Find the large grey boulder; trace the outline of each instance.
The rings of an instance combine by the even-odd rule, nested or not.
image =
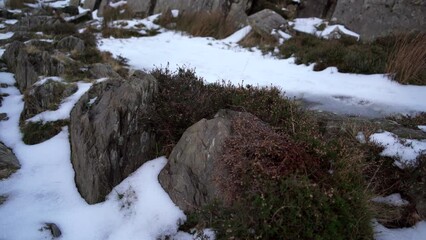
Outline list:
[[[367,40],[372,40],[380,36],[384,36],[394,32],[426,31],[425,25],[426,19],[426,1],[391,0],[361,0],[357,1],[351,0],[339,0],[332,17],[352,30],[360,34],[362,39]]]
[[[85,0],[83,4],[83,8],[89,9],[91,10],[95,10],[95,6],[97,1],[100,1],[98,2],[103,1],[101,0]],[[103,0],[104,1],[106,0]]]
[[[72,164],[74,168],[76,184],[81,195],[90,204],[101,202],[110,191],[125,178],[153,156],[155,148],[155,139],[154,132],[150,127],[149,121],[150,116],[149,112],[154,96],[157,91],[157,81],[153,76],[137,70],[128,80],[118,79],[112,79],[101,82],[95,85],[85,94],[81,98],[72,110],[70,120],[70,131]]]
[[[152,10],[154,9],[156,1],[146,0],[128,0],[127,2],[129,9],[131,9],[133,13],[135,13],[139,15],[146,16],[153,13]]]
[[[217,176],[218,164],[223,153],[225,141],[232,133],[231,125],[234,118],[252,116],[251,114],[245,113],[241,113],[228,110],[220,110],[213,119],[209,120],[203,119],[196,123],[185,131],[181,138],[170,154],[168,163],[159,175],[159,180],[162,186],[177,206],[183,210],[188,212],[206,204],[211,203],[221,195],[220,187],[215,179]],[[226,172],[221,172],[221,176],[226,177]]]
[[[23,43],[18,41],[16,41],[8,45],[3,55],[3,58],[7,64],[10,70],[15,73],[15,78],[19,88],[21,92],[24,92],[26,88],[30,87],[34,83],[38,80],[38,75],[29,60],[28,54]]]
[[[43,30],[46,26],[52,26],[61,23],[61,19],[50,16],[42,15],[29,15],[31,16],[26,16],[21,18],[17,23],[11,26],[11,30],[14,32],[21,31],[39,31]]]
[[[76,7],[80,5],[80,0],[70,0],[70,4],[68,5],[72,6],[76,6]]]
[[[273,30],[281,30],[287,32],[288,30],[288,21],[282,17],[282,16],[277,13],[273,11],[268,9],[265,9],[261,11],[249,16],[248,18],[248,22],[254,31],[262,36],[267,37],[271,37],[272,35]]]
[[[35,115],[44,111],[57,109],[63,99],[71,95],[79,89],[75,83],[70,83],[55,81],[51,79],[41,84],[34,84],[30,89],[25,92],[25,103],[24,108],[21,114],[21,119],[25,120]]]
[[[20,168],[20,165],[18,160],[11,150],[4,145],[4,144],[0,142],[0,179],[3,179],[8,177],[13,173]]]

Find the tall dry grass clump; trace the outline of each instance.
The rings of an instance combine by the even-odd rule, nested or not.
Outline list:
[[[19,9],[25,7],[25,4],[32,4],[36,2],[35,0],[8,0],[8,1],[6,0],[6,6],[7,6],[13,9]]]
[[[389,73],[393,80],[395,80],[403,84],[407,84],[426,85],[426,33],[420,33],[416,35],[403,35],[399,36],[394,48],[389,58],[387,63],[386,72]]]
[[[230,35],[236,31],[237,27],[234,20],[220,12],[216,11],[217,12],[184,12],[180,14],[177,18],[173,18],[170,13],[167,12],[163,13],[158,22],[160,24],[167,27],[173,25],[176,30],[183,31],[188,33],[193,36],[209,37],[213,37],[217,39],[222,39]],[[169,23],[176,23],[172,24]]]

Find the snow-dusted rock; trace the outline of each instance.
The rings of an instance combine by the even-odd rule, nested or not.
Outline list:
[[[3,55],[3,58],[7,64],[10,70],[15,73],[15,78],[20,90],[23,91],[37,81],[38,75],[35,70],[31,63],[29,62],[28,58],[28,54],[25,49],[25,45],[24,43],[16,41],[8,45]]]
[[[251,26],[253,30],[262,36],[266,37],[270,37],[274,29],[275,30],[281,30],[285,32],[288,31],[288,24],[287,20],[277,13],[271,10],[267,9],[261,11],[249,16],[248,18],[248,22],[250,26]]]
[[[70,130],[72,163],[75,171],[75,181],[81,195],[90,205],[104,200],[106,195],[120,182],[144,163],[152,158],[155,147],[155,141],[154,134],[146,119],[150,117],[148,111],[154,96],[157,91],[157,80],[150,75],[137,70],[128,80],[118,79],[112,79],[101,82],[95,85],[85,94],[80,99],[72,110],[70,120]]]
[[[62,100],[76,92],[78,88],[76,83],[69,83],[57,81],[51,79],[47,79],[43,84],[34,84],[30,89],[25,92],[25,103],[23,111],[21,114],[21,119],[24,120],[28,119],[39,113],[49,110],[53,110],[57,108],[60,104]]]

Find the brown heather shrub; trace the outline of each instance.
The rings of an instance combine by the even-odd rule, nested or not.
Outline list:
[[[186,32],[193,36],[209,37],[213,37],[217,39],[222,39],[229,36],[237,30],[237,27],[232,19],[228,18],[220,12],[184,12],[180,14],[177,18],[173,18],[170,13],[166,12],[159,18],[158,23],[159,23],[166,27],[171,23],[175,22],[176,24],[175,29],[181,31]]]
[[[420,33],[414,36],[410,34],[398,36],[398,38],[393,51],[390,56],[388,60],[386,68],[386,72],[390,74],[393,79],[403,84],[407,84],[426,85],[426,33]]]
[[[311,178],[318,180],[325,170],[321,170],[319,158],[314,157],[306,153],[306,148],[303,144],[297,143],[287,135],[276,131],[267,124],[252,116],[245,118],[238,118],[233,120],[232,127],[232,136],[226,140],[224,153],[220,163],[225,164],[217,171],[230,173],[226,179],[221,178],[219,172],[215,178],[225,192],[224,197],[225,202],[230,202],[241,197],[244,191],[249,191],[258,193],[262,193],[262,187],[266,181],[277,181],[292,175],[307,175]],[[252,179],[246,182],[247,175]]]

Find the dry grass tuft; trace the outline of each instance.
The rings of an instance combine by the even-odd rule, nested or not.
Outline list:
[[[186,32],[193,36],[209,37],[213,37],[217,39],[222,39],[229,36],[237,30],[237,27],[234,20],[226,16],[220,12],[185,12],[181,14],[176,18],[172,17],[170,12],[166,12],[159,18],[158,23],[166,27],[169,26],[175,25],[175,29],[177,30]]]
[[[386,72],[390,74],[393,79],[403,84],[407,84],[426,85],[426,33],[420,33],[416,35],[403,35],[399,36],[395,45],[394,49],[389,58],[387,63]]]
[[[8,2],[8,6],[13,9],[20,9],[25,7],[25,4],[32,4],[36,2],[35,0],[9,0]]]
[[[253,31],[252,31],[238,43],[240,44],[240,45],[247,48],[258,47],[263,50],[272,50],[278,45],[278,41],[273,37],[264,37],[257,33]]]

